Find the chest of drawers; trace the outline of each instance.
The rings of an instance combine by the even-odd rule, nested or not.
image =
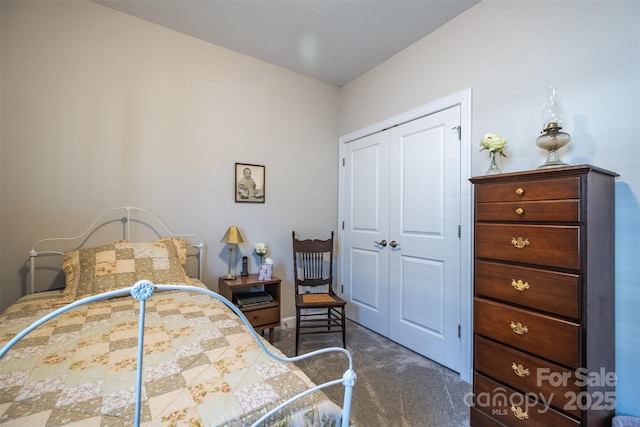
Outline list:
[[[578,165],[559,168],[477,177],[471,179],[475,189],[474,262],[474,400],[470,416],[471,426],[610,426],[615,410],[614,332],[614,186],[616,174],[590,165]]]

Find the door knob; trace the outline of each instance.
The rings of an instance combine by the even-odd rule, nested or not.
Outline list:
[[[398,245],[398,243],[394,240],[392,240],[389,244],[392,248],[396,248]]]
[[[383,246],[381,247],[386,247],[387,243],[386,240],[383,240],[379,242],[375,241],[373,242],[376,243],[378,245]]]

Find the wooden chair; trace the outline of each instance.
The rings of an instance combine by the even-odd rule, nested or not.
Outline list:
[[[342,333],[342,346],[346,349],[345,312],[346,302],[333,292],[333,230],[330,238],[326,240],[309,239],[305,240],[296,239],[295,231],[292,232],[293,244],[294,278],[296,313],[296,343],[295,354],[298,355],[300,336],[305,334]]]

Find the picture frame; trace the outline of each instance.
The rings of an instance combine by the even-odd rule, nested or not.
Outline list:
[[[235,188],[234,192],[235,202],[240,203],[265,203],[265,166],[245,163],[235,163]]]

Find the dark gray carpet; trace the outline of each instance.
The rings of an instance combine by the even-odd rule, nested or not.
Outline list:
[[[347,349],[351,352],[357,377],[352,400],[352,420],[357,427],[399,426],[414,427],[460,427],[469,425],[469,409],[464,402],[464,396],[471,391],[471,386],[460,379],[458,374],[353,322],[348,322],[347,333]],[[344,354],[328,354],[297,363],[316,384],[341,377],[348,366]],[[341,346],[341,337],[338,333],[301,336],[300,354],[326,347]],[[281,329],[276,335],[274,345],[288,356],[293,356],[295,351],[295,329]],[[335,402],[343,406],[343,386],[335,386],[324,390],[326,394]]]

